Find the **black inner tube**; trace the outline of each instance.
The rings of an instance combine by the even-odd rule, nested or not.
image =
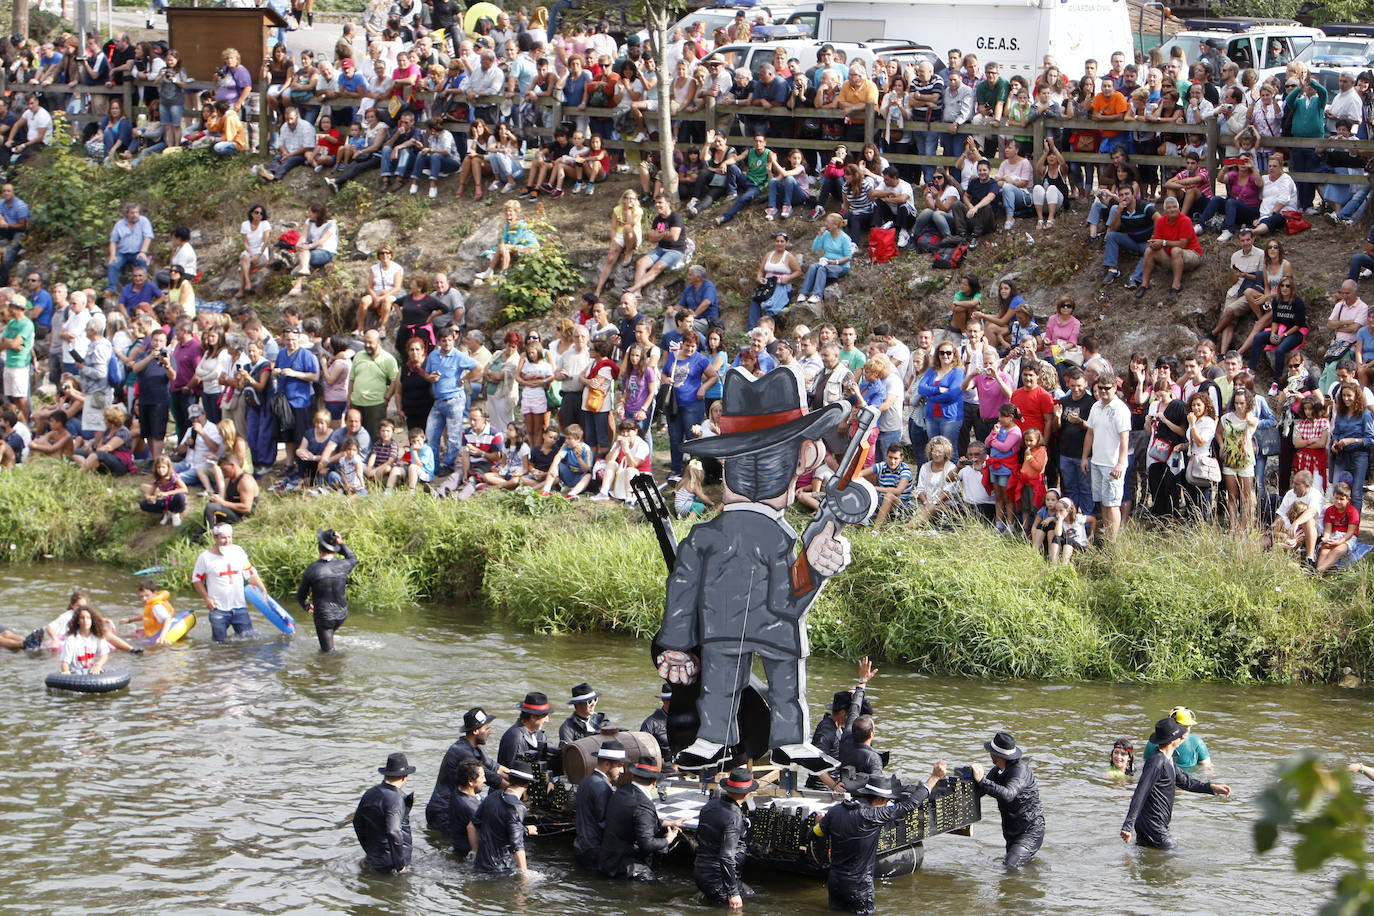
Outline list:
[[[51,673],[45,679],[45,684],[48,688],[87,693],[104,693],[124,688],[130,683],[131,675],[127,670],[107,670],[98,675]]]

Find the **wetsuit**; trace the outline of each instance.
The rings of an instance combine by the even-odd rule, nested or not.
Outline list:
[[[846,734],[839,743],[839,758],[841,767],[854,767],[855,775],[879,775],[883,773],[882,757],[870,745],[857,743],[850,734]]]
[[[606,716],[602,713],[598,712],[593,714],[587,719],[583,719],[575,714],[568,717],[559,729],[559,747],[565,747],[582,738],[598,735],[600,731],[600,727]]]
[[[601,769],[595,769],[579,784],[575,799],[575,823],[574,858],[578,865],[593,870],[598,869],[598,858],[605,826],[607,807],[615,789],[607,775]]]
[[[334,633],[346,620],[348,612],[346,592],[347,578],[357,564],[357,558],[348,546],[340,544],[340,556],[332,555],[318,559],[306,569],[296,594],[296,599],[304,611],[309,613],[313,604],[313,617],[321,650],[326,653],[334,650]]]
[[[1042,845],[1044,834],[1044,818],[1035,778],[1031,770],[1028,759],[1022,758],[1008,763],[1005,770],[991,769],[975,786],[977,794],[991,796],[997,800],[1007,852],[1002,864],[1009,868],[1016,868],[1028,863]]]
[[[640,786],[633,782],[616,789],[607,806],[605,825],[599,857],[599,870],[608,877],[637,880],[653,881],[654,876],[649,863],[653,854],[663,852],[668,848],[665,829],[660,826],[655,803],[648,795],[654,789]]]
[[[520,721],[516,721],[503,734],[498,747],[497,764],[509,768],[521,760],[531,762],[542,761],[546,755],[546,737],[542,729],[533,733],[529,732]]]
[[[1144,762],[1122,830],[1132,831],[1138,845],[1168,849],[1175,845],[1169,830],[1177,786],[1187,791],[1205,794],[1215,794],[1210,782],[1196,780],[1178,768],[1171,756],[1157,752]]]
[[[640,727],[640,731],[646,732],[655,738],[660,748],[662,759],[665,763],[670,760],[672,755],[669,740],[667,712],[661,708],[656,710],[643,720]]]
[[[847,800],[830,808],[814,829],[818,835],[828,837],[830,850],[830,868],[827,881],[830,908],[861,914],[875,913],[874,882],[879,832],[883,825],[905,818],[929,796],[929,789],[922,783],[893,804],[881,807],[872,807],[866,798]]]
[[[743,806],[727,795],[722,794],[708,802],[701,810],[698,817],[697,848],[694,866],[694,880],[711,906],[727,905],[731,896],[752,897],[754,892],[739,878],[745,859],[750,823]]]
[[[450,813],[451,821],[449,827],[453,842],[454,854],[464,859],[472,850],[467,833],[467,825],[473,821],[482,799],[477,795],[454,791]]]
[[[435,787],[425,808],[426,822],[430,828],[449,832],[454,798],[458,795],[457,768],[461,761],[469,758],[478,760],[484,771],[488,787],[498,789],[502,786],[503,778],[483,747],[475,746],[465,736],[454,742],[447,750],[439,768]]]
[[[354,815],[355,833],[365,853],[367,865],[382,873],[395,873],[409,866],[412,852],[412,838],[409,815],[414,799],[413,793],[403,794],[399,788],[387,782],[382,782],[366,791],[360,800]]]
[[[522,801],[508,791],[495,791],[488,794],[479,807],[473,819],[479,834],[479,846],[474,865],[475,871],[488,874],[507,874],[516,870],[515,852],[524,850],[526,832],[524,824],[526,808]]]
[[[818,723],[812,738],[812,744],[826,755],[839,761],[841,739],[849,734],[853,723],[860,714],[865,700],[865,689],[861,686],[850,693],[850,702],[847,709],[846,725],[842,728],[835,722],[832,712],[827,712]],[[809,776],[805,784],[806,788],[819,789],[828,788],[815,774]]]

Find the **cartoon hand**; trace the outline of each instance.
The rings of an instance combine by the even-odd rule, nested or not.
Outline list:
[[[836,534],[835,522],[827,522],[826,526],[812,541],[808,546],[806,553],[807,560],[812,570],[821,576],[830,577],[844,569],[850,562],[851,551],[849,539]]]
[[[699,669],[699,659],[691,654],[675,650],[667,650],[657,658],[659,676],[672,683],[681,684],[690,684],[696,682]]]

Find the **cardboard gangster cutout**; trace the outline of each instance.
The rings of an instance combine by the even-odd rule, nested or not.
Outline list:
[[[771,745],[775,760],[828,766],[822,753],[811,745],[805,691],[805,659],[810,652],[805,615],[827,579],[847,566],[850,556],[849,541],[840,534],[842,524],[859,524],[873,513],[878,501],[871,484],[855,477],[865,465],[867,436],[878,415],[871,407],[860,410],[856,432],[838,473],[827,482],[821,508],[802,536],[799,556],[796,533],[782,516],[794,499],[797,476],[819,469],[827,452],[818,440],[850,417],[850,405],[839,401],[808,413],[799,375],[781,367],[757,379],[737,370],[725,376],[721,435],[689,441],[683,448],[696,455],[721,459],[724,470],[724,509],[715,519],[695,525],[679,546],[667,583],[663,624],[654,642],[659,675],[675,685],[699,684],[697,739],[678,756],[679,766],[709,766],[742,740],[737,723],[741,692],[748,682],[756,654],[761,659],[768,683]]]

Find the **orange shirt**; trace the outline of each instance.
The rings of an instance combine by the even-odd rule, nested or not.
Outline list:
[[[1100,114],[1111,116],[1125,115],[1129,107],[1129,103],[1125,95],[1114,90],[1111,96],[1105,98],[1101,92],[1095,95],[1090,104],[1091,110],[1095,115]],[[1123,131],[1102,129],[1101,131],[1104,137],[1115,137],[1120,135]]]

